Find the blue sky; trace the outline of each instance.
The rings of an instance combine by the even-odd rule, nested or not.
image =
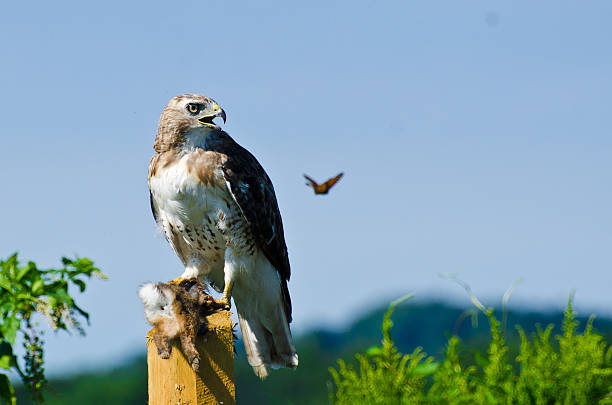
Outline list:
[[[14,251],[45,266],[57,265],[61,255],[90,256],[112,279],[93,282],[80,301],[93,315],[87,338],[48,334],[48,369],[57,372],[117,363],[123,356],[143,350],[147,326],[135,291],[142,281],[172,279],[182,272],[179,261],[155,228],[149,208],[146,175],[159,115],[170,97],[189,91],[212,96],[228,112],[227,131],[258,158],[274,182],[284,222],[293,272],[290,287],[294,303],[294,330],[302,331],[316,325],[340,327],[370,308],[406,292],[451,299],[470,305],[460,287],[439,278],[438,273],[458,273],[487,304],[496,304],[507,287],[523,278],[511,301],[514,305],[563,306],[571,288],[577,289],[576,302],[586,312],[608,313],[612,303],[612,187],[612,115],[610,111],[612,56],[610,49],[612,4],[606,1],[418,2],[374,1],[246,2],[205,1],[159,2],[8,2],[0,7],[0,91],[1,182],[4,192],[0,201],[0,255],[6,257]],[[303,185],[303,172],[322,180],[343,170],[347,175],[328,196],[316,197]]]

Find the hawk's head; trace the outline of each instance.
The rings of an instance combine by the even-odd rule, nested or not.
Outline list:
[[[222,118],[225,124],[226,119],[226,115],[223,109],[212,99],[205,96],[194,94],[184,94],[171,99],[161,114],[158,131],[158,136],[156,142],[155,149],[159,151],[178,144],[185,141],[185,135],[193,131],[201,135],[214,130],[221,130],[220,126],[214,123],[214,119],[218,117]]]
[[[184,129],[204,128],[217,129],[221,128],[212,121],[215,117],[221,117],[225,124],[226,118],[224,110],[212,99],[205,96],[193,94],[185,94],[172,98],[165,108],[162,114],[162,119],[168,119],[177,121],[182,123]]]

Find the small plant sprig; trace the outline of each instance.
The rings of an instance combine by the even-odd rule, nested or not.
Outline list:
[[[25,265],[20,266],[17,253],[4,260],[0,260],[0,368],[15,370],[19,375],[35,403],[43,403],[42,390],[46,382],[44,374],[44,343],[41,332],[32,316],[36,312],[48,319],[53,330],[74,330],[81,334],[85,334],[78,319],[79,315],[89,321],[89,314],[78,306],[69,292],[69,286],[75,286],[83,293],[86,288],[85,280],[94,276],[104,279],[108,278],[88,258],[70,259],[63,257],[61,269],[39,269],[35,263],[30,261]],[[12,405],[16,404],[15,392],[7,375],[0,372],[0,400]],[[25,349],[24,366],[20,366],[13,349],[19,330],[23,333],[23,345]]]

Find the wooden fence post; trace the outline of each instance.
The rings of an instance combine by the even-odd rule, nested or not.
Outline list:
[[[208,329],[206,342],[199,335],[196,345],[200,358],[200,365],[197,373],[193,370],[185,358],[178,338],[173,342],[170,359],[161,359],[158,355],[156,347],[152,340],[153,328],[147,336],[148,387],[149,405],[207,405],[212,404],[235,405],[234,364],[233,338],[230,317],[230,311],[220,311],[207,317]]]

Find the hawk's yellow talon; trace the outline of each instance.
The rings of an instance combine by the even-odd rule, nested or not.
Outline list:
[[[183,281],[186,280],[180,276],[179,277],[173,280],[168,282],[168,283],[178,285]]]

